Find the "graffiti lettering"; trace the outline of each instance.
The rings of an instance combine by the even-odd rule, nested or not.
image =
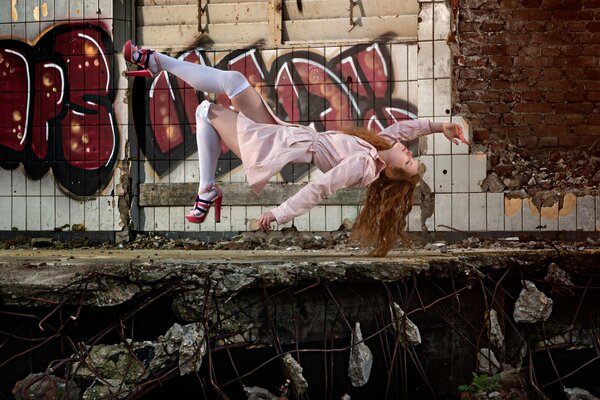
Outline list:
[[[0,102],[5,105],[7,112],[0,114],[0,167],[13,170],[21,163],[30,179],[39,179],[51,169],[57,182],[67,193],[79,196],[92,195],[103,189],[111,179],[119,148],[119,135],[113,110],[114,96],[111,61],[113,46],[109,34],[101,27],[90,22],[56,26],[45,33],[34,46],[15,40],[0,40]]]

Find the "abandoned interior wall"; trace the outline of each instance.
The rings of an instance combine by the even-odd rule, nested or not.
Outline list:
[[[194,92],[179,79],[163,73],[154,79],[125,80],[120,73],[127,67],[118,52],[126,37],[190,61],[242,71],[284,120],[312,125],[323,131],[352,123],[379,130],[399,119],[418,118],[456,122],[473,131],[474,146],[453,146],[439,133],[409,144],[421,162],[423,180],[407,225],[410,232],[459,230],[477,232],[528,231],[597,231],[600,226],[600,200],[596,191],[553,194],[541,201],[522,191],[511,190],[509,177],[488,176],[490,154],[482,140],[517,136],[531,144],[589,144],[594,133],[594,68],[584,67],[597,49],[593,44],[569,46],[554,34],[544,38],[539,28],[570,31],[574,41],[592,40],[595,23],[575,23],[575,18],[592,18],[591,3],[580,3],[581,10],[561,10],[548,2],[519,4],[486,2],[468,3],[379,1],[349,5],[346,1],[329,2],[326,9],[314,1],[253,2],[162,0],[128,2],[86,1],[35,4],[9,1],[0,27],[5,70],[0,95],[12,108],[0,122],[0,207],[9,218],[0,219],[0,231],[30,231],[81,230],[112,233],[127,230],[189,234],[251,230],[262,212],[281,202],[307,180],[321,173],[304,165],[291,165],[278,174],[260,199],[248,192],[240,161],[226,151],[218,164],[218,176],[227,194],[221,223],[191,225],[183,217],[193,200],[198,175],[193,124],[195,107],[207,94]],[[334,230],[357,215],[362,191],[354,188],[342,192],[290,223],[300,230]],[[553,129],[534,131],[538,119]],[[547,41],[538,46],[525,45],[525,39]],[[582,55],[572,58],[573,46],[580,48]],[[227,106],[227,98],[209,98]]]

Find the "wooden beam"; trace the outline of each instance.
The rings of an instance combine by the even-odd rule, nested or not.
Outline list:
[[[298,191],[305,184],[268,183],[260,197],[251,191],[247,183],[241,182],[239,183],[223,183],[219,185],[224,192],[223,205],[234,206],[273,205],[282,203]],[[139,185],[139,206],[188,206],[192,204],[198,187],[197,183],[148,183]],[[338,191],[335,195],[319,204],[326,205],[356,205],[361,203],[365,188],[349,188]]]
[[[268,7],[268,29],[267,46],[274,47],[280,46],[282,42],[282,20],[283,0],[269,0]]]

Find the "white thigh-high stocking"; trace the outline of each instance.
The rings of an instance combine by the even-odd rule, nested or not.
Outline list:
[[[215,93],[219,94],[224,93],[230,98],[234,97],[245,89],[250,86],[244,75],[239,72],[222,70],[173,58],[163,54],[156,52],[160,64],[160,68],[182,79],[195,89],[201,91]],[[157,73],[159,68],[154,57],[149,57],[149,68],[153,73]],[[134,60],[137,56],[138,55],[134,55]]]
[[[196,138],[197,142],[199,170],[200,176],[198,193],[200,198],[207,200],[211,200],[218,194],[214,188],[217,164],[221,151],[221,141],[218,134],[207,118],[208,110],[211,104],[207,101],[203,101],[197,108],[196,113]]]

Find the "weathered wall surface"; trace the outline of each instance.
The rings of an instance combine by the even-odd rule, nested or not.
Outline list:
[[[484,141],[492,137],[503,139],[507,137],[515,144],[526,146],[589,146],[600,137],[600,118],[598,114],[600,101],[600,66],[597,59],[600,54],[600,2],[592,0],[558,1],[554,0],[510,1],[484,0],[455,2],[454,13],[458,24],[455,39],[457,46],[456,55],[457,89],[461,112],[468,113],[473,124],[475,141]]]
[[[162,74],[154,79],[125,80],[120,74],[127,67],[117,51],[130,36],[145,47],[156,47],[170,55],[216,67],[241,71],[271,104],[282,119],[314,126],[321,131],[355,124],[379,130],[400,119],[415,118],[458,122],[478,140],[519,137],[523,144],[589,144],[593,136],[595,67],[584,67],[595,50],[594,44],[569,46],[557,35],[542,36],[542,28],[568,31],[574,42],[593,39],[594,22],[578,23],[571,20],[591,16],[593,3],[580,3],[579,9],[563,9],[551,2],[521,4],[484,2],[458,4],[430,1],[398,3],[385,0],[349,8],[345,2],[334,2],[325,10],[315,1],[286,1],[279,8],[274,0],[249,2],[172,0],[128,2],[114,1],[27,2],[3,0],[11,14],[3,14],[0,21],[2,68],[0,95],[7,106],[0,119],[0,207],[6,218],[0,219],[0,231],[29,231],[82,230],[112,233],[126,229],[187,233],[243,231],[253,229],[260,214],[281,202],[305,182],[321,172],[304,165],[290,165],[274,178],[261,199],[249,194],[240,162],[228,152],[223,153],[216,172],[226,192],[222,222],[216,225],[210,217],[203,225],[191,225],[184,218],[197,186],[198,165],[193,124],[194,108],[208,94],[198,93],[173,76]],[[600,199],[596,192],[560,193],[532,200],[527,192],[510,193],[511,180],[484,180],[490,165],[485,147],[452,146],[440,133],[409,144],[422,165],[422,183],[408,222],[408,231],[425,231],[597,231],[600,226]],[[361,190],[348,190],[335,196],[290,223],[300,230],[336,230],[345,219],[353,220],[359,209]],[[229,106],[223,96],[210,99]],[[214,43],[198,41],[206,33]]]

